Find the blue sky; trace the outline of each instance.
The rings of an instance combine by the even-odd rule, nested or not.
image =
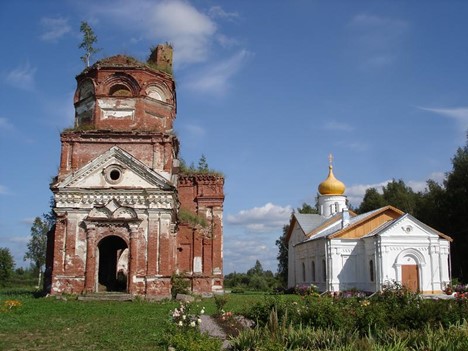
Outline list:
[[[74,114],[72,97],[76,87],[74,78],[84,67],[78,46],[81,41],[80,21],[88,21],[98,38],[97,47],[103,48],[94,60],[121,53],[146,61],[150,47],[167,41],[173,43],[178,103],[176,130],[181,142],[181,155],[187,163],[196,163],[202,154],[206,155],[209,166],[225,173],[224,244],[225,273],[247,271],[259,258],[265,269],[277,270],[275,243],[294,208],[305,202],[314,203],[318,184],[327,176],[328,154],[333,153],[335,176],[346,184],[348,198],[357,207],[367,187],[383,185],[393,178],[402,179],[415,190],[422,190],[428,178],[440,181],[451,168],[451,158],[459,146],[463,146],[468,125],[468,1],[314,1],[310,0],[272,1],[158,1],[154,0],[64,1],[7,0],[0,3],[0,37],[2,44],[0,75],[0,150],[2,161],[0,168],[0,247],[10,247],[18,265],[24,265],[23,258],[33,218],[48,211],[50,195],[49,182],[57,173],[60,154],[59,131],[73,125]]]

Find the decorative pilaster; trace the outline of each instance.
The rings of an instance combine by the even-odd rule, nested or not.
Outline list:
[[[85,285],[85,292],[93,292],[95,289],[96,264],[96,228],[95,224],[87,223],[86,224],[87,245],[86,258]]]
[[[138,246],[138,225],[129,224],[129,232],[130,236],[129,247],[129,262],[128,285],[128,291],[130,294],[134,293],[135,288],[134,287],[134,279],[136,276],[137,271],[138,255],[137,244]]]

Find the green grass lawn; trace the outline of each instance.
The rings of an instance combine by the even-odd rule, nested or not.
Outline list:
[[[7,300],[17,300],[21,302],[21,306],[8,312],[4,311],[0,312],[0,350],[157,350],[156,344],[164,330],[165,324],[169,319],[170,311],[179,305],[175,301],[156,302],[141,301],[127,302],[79,301],[75,297],[71,296],[64,300],[48,297],[34,298],[34,290],[24,290],[2,289],[0,293],[0,307]],[[230,294],[224,310],[240,313],[265,297],[261,294]],[[205,307],[207,314],[214,314],[216,310],[214,299],[210,298],[195,303]]]
[[[146,302],[142,301],[128,302],[81,302],[70,296],[66,301],[58,300],[54,297],[42,298],[34,298],[31,292],[27,292],[11,294],[0,292],[0,306],[7,300],[13,299],[21,301],[22,306],[12,311],[0,313],[0,350],[156,350],[155,345],[163,330],[165,323],[169,317],[169,313],[177,304],[173,302]]]

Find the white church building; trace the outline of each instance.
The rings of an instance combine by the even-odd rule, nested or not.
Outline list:
[[[348,209],[345,193],[345,185],[334,177],[332,165],[330,163],[328,178],[318,186],[318,206],[319,214],[293,214],[287,236],[288,248],[288,288],[304,284],[315,284],[319,291],[337,292],[352,289],[370,292],[380,291],[384,284],[396,282],[413,291],[428,294],[439,294],[450,282],[450,243],[452,239],[416,219],[411,215],[391,206],[386,206],[373,211],[358,215]]]

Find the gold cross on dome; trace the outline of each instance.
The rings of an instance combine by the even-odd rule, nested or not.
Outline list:
[[[330,152],[328,159],[329,159],[329,163],[331,167],[332,166],[333,160],[333,156]]]

